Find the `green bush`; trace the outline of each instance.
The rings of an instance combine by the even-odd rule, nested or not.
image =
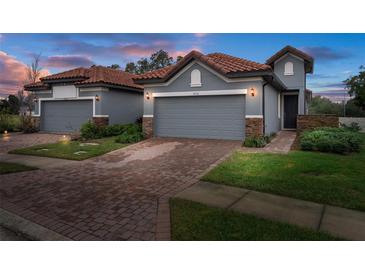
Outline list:
[[[20,116],[16,115],[13,115],[4,113],[0,113],[0,132],[2,133],[6,130],[9,132],[16,131],[20,131],[22,127],[21,119]]]
[[[132,133],[124,132],[124,133],[116,137],[115,141],[118,143],[135,143],[143,140],[144,138],[143,134],[142,132],[138,132]]]
[[[361,128],[358,123],[354,122],[353,121],[350,125],[342,124],[341,123],[341,127],[347,130],[355,132],[359,132],[361,129]]]
[[[106,128],[105,126],[101,126],[94,123],[90,121],[88,121],[88,122],[82,125],[80,131],[81,137],[84,139],[96,139],[101,138],[105,136]]]
[[[312,131],[305,132],[301,135],[300,142],[301,150],[328,152],[343,154],[360,151],[362,140],[358,133],[349,130],[344,128],[319,128]]]
[[[258,147],[256,148],[264,147],[267,143],[267,138],[260,136],[255,136],[253,137],[247,137],[244,142],[244,146],[249,147]]]
[[[90,121],[84,124],[83,124],[80,130],[81,136],[84,139],[96,139],[106,137],[119,136],[124,134],[125,133],[129,135],[137,135],[141,133],[142,133],[142,126],[139,124],[128,124],[122,125],[118,124],[106,126],[100,126]]]

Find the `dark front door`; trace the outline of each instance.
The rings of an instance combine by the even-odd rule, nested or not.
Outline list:
[[[284,128],[289,129],[295,129],[296,127],[296,122],[298,111],[298,95],[285,95],[284,98]]]

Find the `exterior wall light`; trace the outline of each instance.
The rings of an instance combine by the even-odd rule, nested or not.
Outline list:
[[[100,101],[100,96],[99,95],[95,95],[95,99],[96,101]]]
[[[148,91],[146,94],[146,99],[149,100],[150,99],[150,95]]]
[[[38,97],[36,95],[33,100],[36,104],[38,101]]]
[[[255,96],[255,89],[253,88],[251,88],[250,91],[251,96]]]

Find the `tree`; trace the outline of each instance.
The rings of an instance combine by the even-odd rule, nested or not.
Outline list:
[[[40,64],[41,54],[37,54],[39,55],[34,55],[33,60],[29,66],[27,67],[28,81],[29,79],[28,83],[34,83],[38,81],[40,77],[42,68],[41,69]]]
[[[118,64],[113,64],[109,66],[106,67],[113,69],[121,69],[120,65]]]
[[[350,99],[352,100],[348,100],[345,107],[346,112],[346,116],[351,117],[365,117],[365,111],[360,108],[360,107],[355,104],[354,99]]]
[[[20,104],[19,99],[14,95],[9,95],[8,98],[9,109],[11,114],[17,114],[15,115],[19,114]]]
[[[180,59],[183,59],[183,56],[177,56],[176,61],[176,63],[182,60]]]
[[[358,106],[363,110],[365,111],[365,67],[361,65],[359,74],[354,76],[350,77],[344,81],[345,84],[347,89],[350,96],[354,96],[354,104]]]
[[[158,52],[152,54],[150,58],[150,69],[153,70],[159,69],[170,65],[174,63],[173,57],[170,57],[168,53],[169,52],[167,52],[163,50],[156,51]]]
[[[309,106],[309,114],[333,114],[339,116],[343,115],[343,107],[341,104],[337,104],[332,102],[327,98],[319,97],[321,96],[314,96],[311,101],[311,102]]]
[[[126,64],[125,71],[131,73],[135,74],[137,73],[136,70],[137,72],[137,67],[134,62],[130,62]]]
[[[163,50],[159,50],[151,55],[149,58],[142,58],[135,63],[134,62],[130,62],[126,64],[125,71],[131,73],[137,74],[141,74],[168,66],[173,64],[181,60],[184,57],[178,56],[175,62],[173,58],[174,57],[169,56],[168,52],[167,52]]]

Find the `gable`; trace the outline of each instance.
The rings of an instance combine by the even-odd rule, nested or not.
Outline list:
[[[286,54],[275,62],[274,67],[274,71],[278,78],[289,88],[295,88],[299,87],[304,86],[305,78],[305,67],[304,60],[301,59],[297,57],[290,54]],[[289,68],[292,67],[292,73],[287,73],[285,68]],[[290,64],[291,63],[293,65],[288,65],[288,63]]]

